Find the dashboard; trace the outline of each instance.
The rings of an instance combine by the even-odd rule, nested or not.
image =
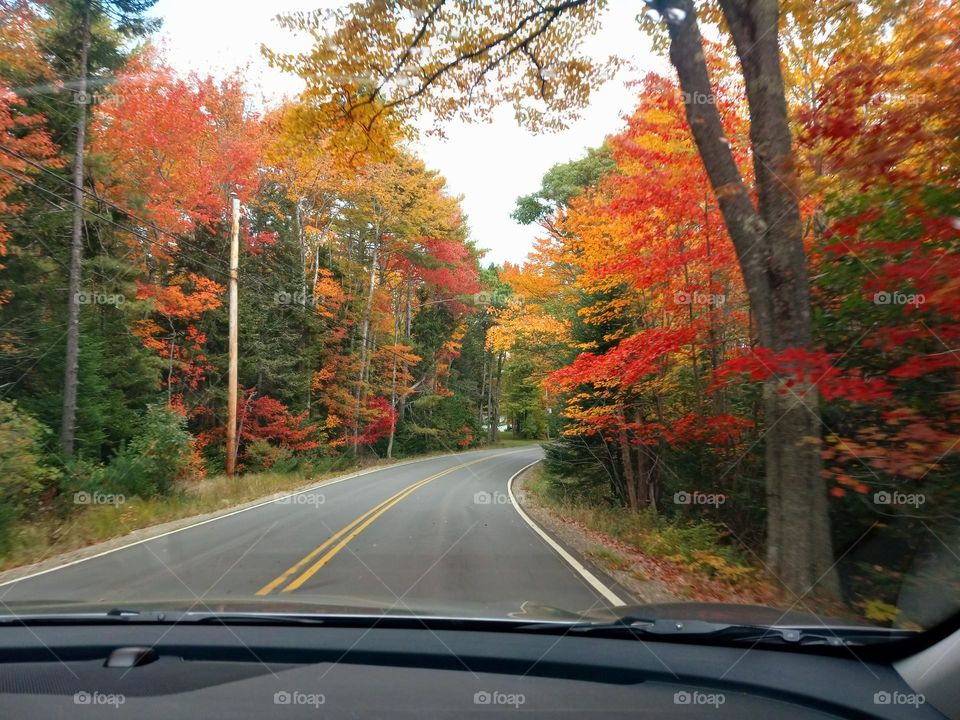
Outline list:
[[[892,665],[849,658],[770,650],[589,637],[431,628],[310,627],[123,623],[115,625],[11,626],[0,629],[0,717],[74,718],[97,717],[124,718],[393,718],[516,717],[571,718],[587,717],[634,718],[658,717],[763,718],[944,718],[907,685]]]

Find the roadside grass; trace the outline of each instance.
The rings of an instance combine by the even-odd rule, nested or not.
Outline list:
[[[852,606],[842,600],[813,594],[799,599],[783,590],[780,584],[767,573],[759,560],[752,561],[750,553],[731,542],[723,526],[716,523],[659,517],[653,512],[637,513],[611,503],[602,485],[589,485],[554,476],[540,463],[524,474],[523,487],[539,505],[564,522],[592,531],[591,547],[586,553],[600,567],[619,571],[639,581],[660,581],[677,597],[697,601],[756,604],[782,608],[795,606],[797,610],[816,613],[826,618],[843,618],[855,622],[879,620],[885,608]]]
[[[620,553],[604,546],[595,546],[588,553],[593,560],[610,570],[617,571],[623,571],[629,569],[631,565],[630,561]]]
[[[70,511],[66,516],[52,512],[41,514],[30,523],[16,523],[7,551],[0,559],[0,570],[7,570],[23,565],[35,563],[48,557],[112,539],[150,526],[214,512],[243,504],[281,492],[302,488],[345,473],[350,470],[332,470],[318,474],[308,475],[301,473],[257,473],[230,478],[222,475],[206,478],[196,483],[182,486],[169,495],[145,499],[131,497],[118,504],[84,505]]]
[[[758,569],[749,563],[742,552],[729,543],[722,527],[714,523],[685,521],[665,518],[653,512],[638,513],[612,504],[598,492],[574,493],[569,491],[570,483],[551,475],[541,464],[532,468],[524,486],[545,506],[565,518],[648,556],[669,560],[685,570],[732,587],[748,586],[760,580]],[[631,569],[631,563],[624,555],[609,548],[598,548],[588,553],[601,564],[612,569],[630,571],[638,579],[647,579],[642,569]]]
[[[534,439],[527,439],[508,437],[502,437],[493,443],[488,443],[483,446],[485,448],[508,448],[517,447],[536,446],[541,444],[546,441]]]
[[[366,459],[359,462],[337,462],[329,464],[329,468],[283,472],[257,472],[230,477],[218,475],[180,486],[172,494],[148,498],[129,497],[121,504],[75,505],[72,498],[64,498],[58,510],[53,509],[40,513],[29,522],[16,522],[5,551],[0,554],[0,572],[35,563],[54,556],[120,537],[152,526],[226,510],[280,493],[298,490],[360,470],[449,454],[445,451],[391,460],[381,459]],[[470,449],[513,447],[519,443],[497,444]]]

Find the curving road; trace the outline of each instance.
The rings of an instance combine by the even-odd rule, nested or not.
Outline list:
[[[179,601],[203,610],[220,600],[299,601],[356,606],[360,605],[478,616],[501,616],[519,611],[524,601],[581,612],[611,604],[608,593],[592,584],[531,528],[513,505],[507,489],[507,479],[542,456],[540,447],[509,450],[483,450],[422,460],[356,475],[33,576],[0,585],[2,603],[78,601],[145,605],[152,601]]]

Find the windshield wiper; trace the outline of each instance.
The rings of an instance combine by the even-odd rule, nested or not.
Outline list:
[[[327,624],[328,620],[323,616],[315,616],[299,614],[237,612],[189,611],[163,611],[114,608],[105,612],[87,613],[31,613],[13,614],[0,616],[0,622],[10,624],[114,624],[120,622],[139,624],[145,623],[198,624],[251,624],[274,625],[308,625],[313,626]]]
[[[410,628],[510,630],[522,623],[512,619],[456,617],[408,614],[391,614],[387,612],[306,613],[300,612],[219,611],[206,609],[188,610],[138,610],[117,607],[104,612],[48,613],[21,613],[0,616],[0,624],[62,625],[67,624],[114,624],[118,623],[145,624],[153,623],[223,625],[243,624],[248,625],[278,625],[297,626]]]
[[[204,612],[200,613],[189,613],[185,619],[186,622],[202,624],[222,624],[226,625],[235,624],[282,625],[303,625],[316,626],[329,624],[329,620],[323,616],[314,616],[299,614],[251,613],[225,612],[221,613],[211,612]]]
[[[0,623],[13,625],[20,624],[113,624],[120,622],[151,623],[178,622],[182,613],[177,612],[161,611],[142,611],[119,608],[115,608],[105,612],[72,612],[58,613],[44,612],[36,613],[20,612],[0,615]]]
[[[637,618],[628,616],[615,622],[587,622],[567,624],[547,623],[530,624],[517,627],[517,631],[593,635],[622,638],[679,640],[809,646],[858,646],[901,639],[914,636],[914,631],[853,626],[777,626],[716,623],[698,620]]]

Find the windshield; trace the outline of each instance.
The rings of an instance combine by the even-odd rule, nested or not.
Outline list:
[[[637,627],[654,638],[679,619],[697,643],[721,626],[803,626],[811,639],[888,642],[935,627],[960,610],[960,259],[959,4],[942,1],[726,3],[656,0],[628,2],[359,2],[189,3],[178,0],[0,0],[0,616],[103,614],[110,621],[172,613],[390,615]]]

